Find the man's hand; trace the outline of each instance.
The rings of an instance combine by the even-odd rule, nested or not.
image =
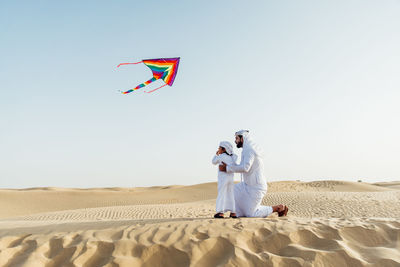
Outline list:
[[[227,166],[223,161],[220,166],[219,164],[219,171],[224,172],[226,172],[226,166]]]

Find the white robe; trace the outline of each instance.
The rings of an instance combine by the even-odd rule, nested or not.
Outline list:
[[[227,173],[242,173],[242,182],[235,185],[234,193],[235,195],[235,202],[236,212],[238,216],[255,217],[268,217],[273,211],[272,206],[262,206],[260,205],[267,191],[267,184],[263,174],[264,170],[261,153],[257,146],[252,142],[248,134],[244,136],[243,149],[241,157],[241,162],[238,164],[229,164],[225,162],[227,165]]]
[[[230,173],[222,172],[218,170],[218,195],[216,201],[216,213],[223,213],[228,211],[235,212],[234,186],[234,174]],[[231,157],[225,153],[219,155],[215,155],[212,160],[213,165],[221,164],[223,162],[231,164],[236,164],[237,157],[234,153]]]
[[[271,206],[264,206],[260,205],[267,191],[267,188],[259,188],[255,186],[251,186],[246,184],[245,182],[241,182],[234,186],[234,191],[236,212],[237,216],[242,217],[266,217],[272,214],[273,210]]]

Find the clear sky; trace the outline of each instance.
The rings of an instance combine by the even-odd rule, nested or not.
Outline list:
[[[0,10],[0,188],[17,188],[51,186],[65,187],[142,186],[203,183],[217,180],[217,170],[210,162],[221,140],[233,141],[235,131],[248,128],[265,153],[265,173],[268,180],[311,180],[330,179],[374,181],[400,180],[400,1],[355,0],[351,1],[155,1],[1,1]],[[116,91],[132,88],[153,76],[145,65],[132,65],[116,68],[120,62],[136,62],[145,58],[182,57],[174,85],[149,94],[138,91],[124,96]],[[163,85],[158,80],[151,88]]]

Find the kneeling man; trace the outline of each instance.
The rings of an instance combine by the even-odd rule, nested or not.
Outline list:
[[[282,204],[274,206],[264,206],[260,205],[267,191],[267,184],[263,174],[264,170],[261,153],[259,148],[254,143],[251,139],[248,130],[242,130],[235,133],[235,142],[238,148],[243,148],[241,159],[241,163],[228,165],[224,163],[219,166],[219,170],[229,173],[242,173],[242,181],[234,186],[234,191],[235,203],[237,216],[242,217],[266,217],[274,212],[278,212],[279,216],[286,216],[288,211],[288,207]]]

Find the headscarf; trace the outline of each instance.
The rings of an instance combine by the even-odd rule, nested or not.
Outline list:
[[[235,133],[235,137],[236,136],[240,135],[243,136],[243,150],[248,149],[252,149],[255,153],[256,155],[261,156],[262,156],[262,151],[260,147],[254,143],[254,142],[251,138],[250,133],[249,135],[249,130],[240,130]]]
[[[221,147],[225,148],[225,151],[230,155],[232,155],[233,151],[233,147],[231,143],[228,141],[221,141],[219,145]]]

